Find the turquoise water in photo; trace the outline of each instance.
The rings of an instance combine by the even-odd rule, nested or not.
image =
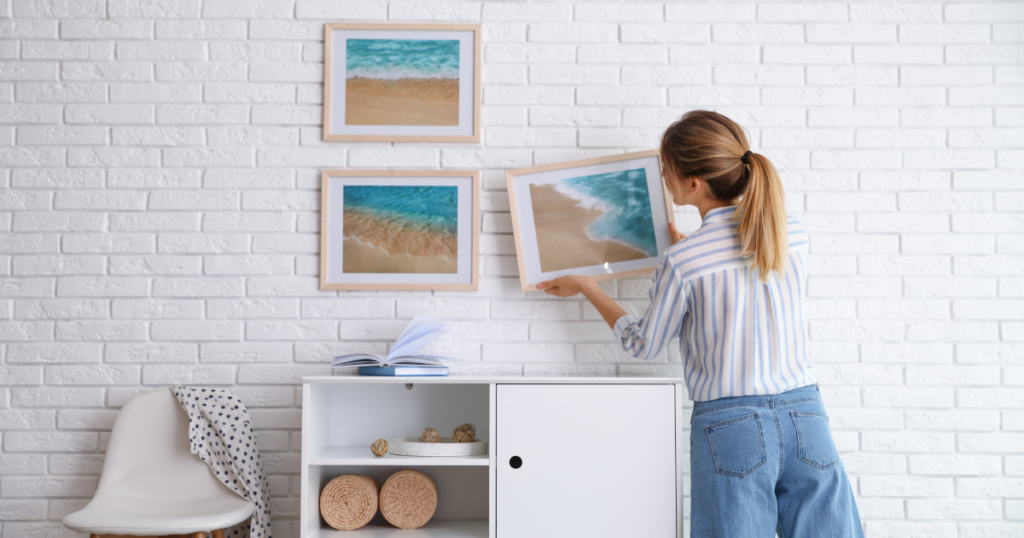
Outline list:
[[[554,189],[565,195],[581,201],[580,206],[601,210],[604,214],[592,223],[586,231],[591,238],[597,240],[613,240],[625,243],[644,251],[651,257],[658,257],[658,253],[645,168],[585,176],[564,179],[554,184]]]
[[[430,78],[459,79],[459,60],[460,40],[381,39],[346,39],[346,64],[347,78],[361,77],[388,80],[394,80],[406,78],[423,79]]]
[[[458,186],[344,186],[343,191],[344,210],[356,210],[390,224],[425,232],[457,235],[458,227]]]

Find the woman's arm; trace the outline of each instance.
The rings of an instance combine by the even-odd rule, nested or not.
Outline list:
[[[581,293],[593,304],[609,327],[614,329],[617,320],[627,314],[593,279],[588,276],[571,275],[539,283],[538,288],[546,293],[559,297],[569,297]],[[686,235],[679,232],[675,227],[673,223],[669,223],[669,233],[673,244],[685,239]]]
[[[548,294],[560,297],[569,297],[581,292],[593,304],[610,328],[614,328],[616,321],[627,313],[589,276],[571,275],[553,280],[539,283],[538,288]]]
[[[537,288],[556,297],[570,297],[582,292],[599,312],[604,320],[614,332],[626,351],[637,358],[648,358],[658,353],[667,341],[668,333],[675,335],[686,308],[684,299],[680,301],[683,291],[676,273],[667,259],[663,259],[653,278],[653,285],[648,295],[651,302],[642,318],[631,317],[589,276],[571,275],[539,283]],[[670,224],[670,234],[673,244],[687,237],[675,229],[674,225]],[[619,320],[623,321],[621,328],[616,326]]]

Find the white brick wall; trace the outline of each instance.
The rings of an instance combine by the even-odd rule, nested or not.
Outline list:
[[[297,537],[300,376],[326,373],[328,358],[343,351],[382,351],[412,315],[430,311],[452,320],[454,335],[437,348],[469,359],[462,372],[511,374],[668,374],[680,371],[677,350],[645,365],[625,360],[591,306],[579,301],[520,294],[502,169],[654,147],[664,126],[690,108],[715,108],[750,128],[753,148],[779,163],[792,211],[802,216],[812,233],[810,336],[833,426],[871,538],[1019,538],[1024,526],[1024,5],[1020,1],[595,3],[271,0],[0,0],[0,378],[0,538],[72,536],[59,520],[85,503],[94,490],[110,426],[120,405],[139,392],[174,383],[230,386],[250,405],[272,486],[275,538]],[[323,168],[466,168],[483,170],[482,273],[480,292],[321,292],[317,285],[319,168]],[[320,139],[323,22],[340,20],[483,21],[483,145],[325,144]],[[603,285],[633,310],[643,305],[646,278]],[[699,217],[691,209],[678,211],[685,229],[694,229]]]

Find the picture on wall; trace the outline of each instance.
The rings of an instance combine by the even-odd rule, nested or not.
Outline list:
[[[325,141],[403,141],[480,142],[480,24],[406,24],[328,23],[325,27],[325,99],[323,137]]]
[[[322,173],[321,251],[321,289],[433,290],[474,290],[478,288],[479,198],[479,172],[468,171],[348,170],[329,170]]]
[[[459,41],[452,39],[348,39],[346,49],[346,125],[458,125],[459,113]]]
[[[349,273],[457,273],[458,186],[368,185],[343,186],[343,271]]]
[[[537,283],[570,274],[589,275],[598,280],[629,277],[653,272],[662,250],[670,245],[668,223],[674,221],[671,200],[663,185],[658,150],[654,150],[511,170],[506,172],[522,291],[536,290]]]

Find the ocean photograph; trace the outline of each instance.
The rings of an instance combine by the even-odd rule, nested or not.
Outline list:
[[[458,239],[458,186],[343,186],[343,245],[342,268],[344,273],[457,273]]]
[[[398,39],[346,39],[346,85],[345,122],[349,125],[459,126],[459,80],[460,40]]]
[[[529,188],[537,239],[541,271],[548,272],[659,256],[645,168],[629,170],[561,179],[555,182],[530,184]]]

